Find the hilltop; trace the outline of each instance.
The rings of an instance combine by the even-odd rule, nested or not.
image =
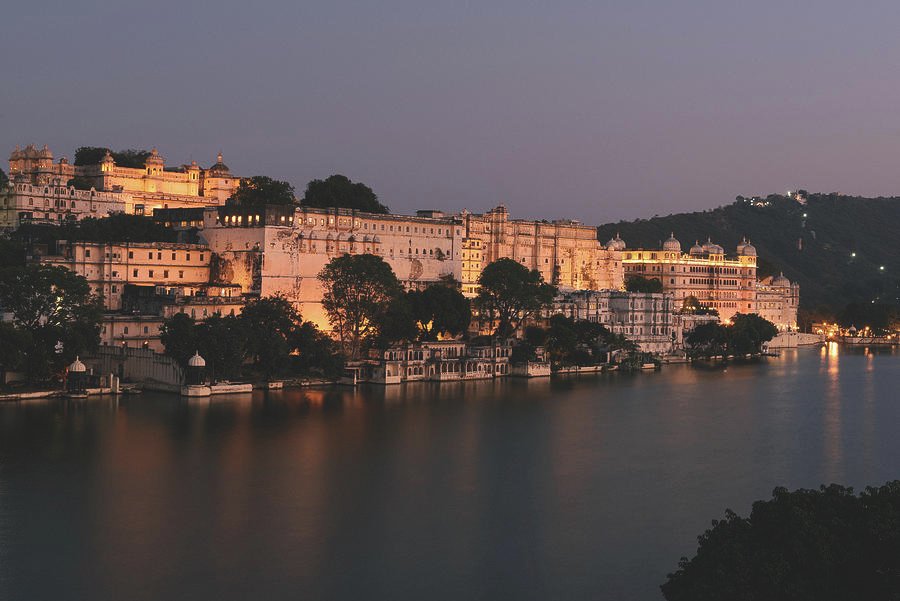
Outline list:
[[[805,195],[805,204],[792,197],[780,195],[749,199],[738,196],[734,203],[711,210],[607,224],[598,227],[598,238],[604,242],[619,232],[629,248],[658,248],[672,231],[686,250],[697,240],[704,241],[709,237],[732,253],[742,237],[747,236],[758,250],[760,277],[781,272],[801,285],[801,311],[807,319],[833,316],[852,303],[898,304],[900,289],[900,238],[897,227],[900,222],[900,197],[862,198],[833,193]]]

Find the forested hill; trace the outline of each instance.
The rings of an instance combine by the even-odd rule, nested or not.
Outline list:
[[[771,195],[763,199],[745,199],[739,196],[733,204],[710,210],[598,226],[598,238],[605,243],[618,232],[630,248],[658,248],[672,231],[686,252],[695,240],[705,241],[709,237],[731,254],[743,236],[748,236],[760,255],[760,277],[783,271],[787,277],[801,284],[801,307],[807,316],[835,315],[850,303],[870,303],[897,305],[900,292],[900,198],[865,198],[831,194],[809,194],[806,206],[787,196]]]

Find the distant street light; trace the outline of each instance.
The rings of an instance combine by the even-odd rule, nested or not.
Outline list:
[[[883,265],[878,268],[882,271],[886,268]]]
[[[851,257],[855,257],[854,258],[856,257],[856,253],[855,252],[851,252]]]

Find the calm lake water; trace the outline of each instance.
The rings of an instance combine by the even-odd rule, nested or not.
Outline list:
[[[416,384],[392,388],[305,390],[190,401],[154,393],[108,401],[0,403],[0,599],[293,599],[572,599],[659,600],[659,585],[681,556],[694,554],[697,536],[728,507],[742,513],[777,486],[810,487],[834,481],[858,487],[900,477],[900,354],[840,351],[832,347],[785,352],[779,359],[717,371],[670,365],[660,372],[537,381],[510,380],[447,385]]]

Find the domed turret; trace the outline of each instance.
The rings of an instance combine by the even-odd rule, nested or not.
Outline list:
[[[744,238],[741,243],[737,247],[737,254],[743,256],[757,256],[757,252],[755,248],[749,241],[747,238]]]
[[[670,233],[670,238],[666,240],[663,244],[662,250],[666,251],[681,252],[681,245],[679,241],[674,237],[674,233]]]
[[[790,287],[791,283],[789,279],[784,276],[782,271],[779,276],[775,277],[772,282],[772,286],[777,287]]]
[[[703,251],[709,254],[724,254],[724,248],[717,244],[711,242],[711,238],[708,238],[707,243],[703,245]]]
[[[150,154],[146,160],[144,164],[148,166],[153,165],[164,165],[164,158],[159,154],[157,148],[153,147],[150,152]]]
[[[81,361],[77,355],[72,364],[69,364],[68,371],[74,373],[83,373],[87,371],[85,364]]]
[[[42,147],[42,148],[39,155],[41,159],[42,158],[51,159],[52,161],[53,156],[52,152],[51,152],[46,144]]]
[[[9,159],[9,161],[14,161],[19,160],[23,157],[22,152],[19,145],[16,145],[14,151],[10,154]]]
[[[201,368],[205,366],[205,361],[203,357],[199,355],[199,351],[195,351],[195,354],[191,357],[189,359],[188,363],[189,367]]]
[[[607,249],[613,251],[622,251],[626,249],[626,244],[624,240],[622,240],[618,232],[617,232],[615,237],[611,239],[607,242]]]
[[[695,244],[690,248],[689,253],[691,255],[701,255],[704,253],[704,249],[699,243],[699,241],[695,241]]]
[[[223,157],[222,153],[217,153],[217,162],[208,169],[210,175],[229,175],[230,171],[229,167],[223,162]]]

